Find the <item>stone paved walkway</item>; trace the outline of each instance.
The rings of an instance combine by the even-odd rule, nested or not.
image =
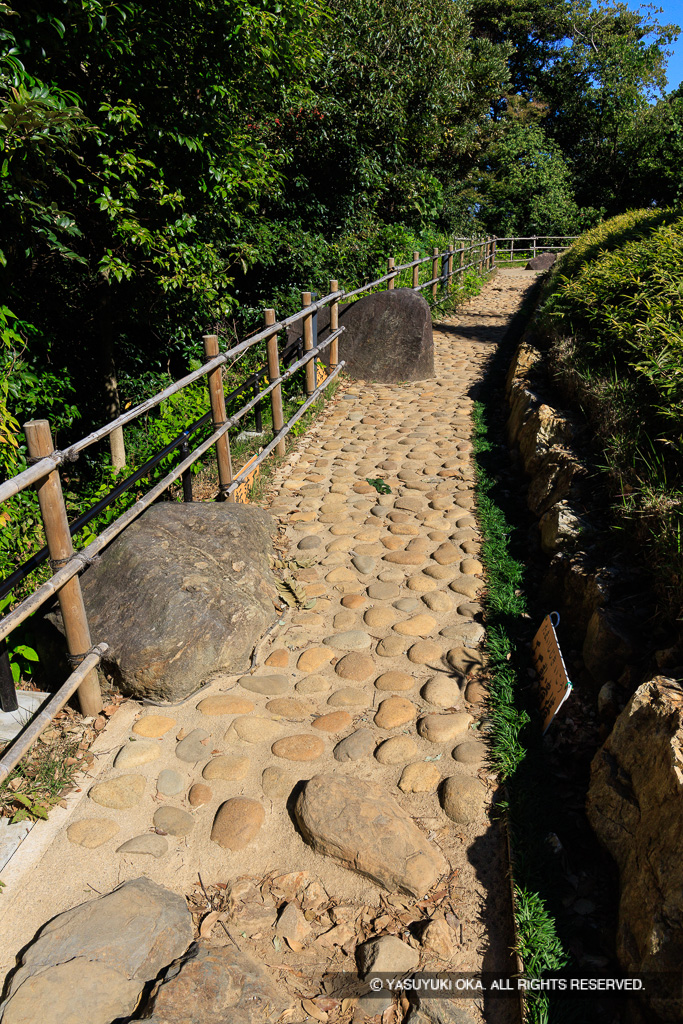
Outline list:
[[[237,931],[270,966],[295,964],[310,982],[310,971],[353,969],[354,927],[336,943],[319,936],[373,907],[369,920],[381,918],[387,895],[376,883],[313,851],[294,825],[288,798],[299,781],[330,772],[352,792],[359,783],[378,783],[451,866],[438,899],[420,909],[420,899],[403,896],[394,905],[417,921],[451,913],[439,950],[406,935],[427,966],[461,970],[508,968],[509,897],[503,837],[486,813],[496,782],[487,768],[483,698],[480,540],[474,506],[470,390],[530,284],[530,274],[507,274],[490,281],[481,294],[435,330],[436,379],[393,386],[358,382],[345,386],[280,470],[265,503],[279,520],[281,557],[300,563],[290,569],[313,607],[283,614],[282,620],[257,646],[254,666],[247,676],[218,678],[202,696],[173,709],[142,708],[124,745],[105,752],[110,762],[72,816],[25,884],[22,909],[7,919],[3,944],[4,966],[50,915],[141,873],[186,894],[201,876],[205,885],[303,871],[292,897],[306,913],[306,938],[274,951],[270,927]],[[391,493],[379,493],[366,479],[383,478]],[[330,914],[330,901],[352,909],[345,916]],[[510,1011],[502,1008],[485,1018],[502,1022]],[[481,1008],[469,1003],[468,1011],[476,1021]]]

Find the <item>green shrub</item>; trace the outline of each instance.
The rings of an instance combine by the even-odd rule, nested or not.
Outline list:
[[[644,210],[617,217],[579,239],[559,264],[538,323],[552,341],[551,364],[563,393],[578,403],[592,426],[598,462],[606,472],[607,485],[614,502],[613,528],[626,531],[640,549],[641,559],[653,569],[655,587],[672,611],[683,598],[683,553],[680,540],[683,529],[683,219],[673,211]]]

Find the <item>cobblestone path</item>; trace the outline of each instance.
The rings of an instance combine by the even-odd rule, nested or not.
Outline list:
[[[485,676],[481,592],[484,585],[473,486],[471,390],[530,285],[531,274],[500,274],[456,314],[435,326],[436,376],[431,380],[394,385],[353,382],[344,386],[278,472],[264,503],[280,523],[280,549],[312,607],[287,613],[258,645],[250,674],[217,679],[201,696],[174,708],[137,707],[122,742],[100,754],[109,761],[94,783],[83,780],[84,798],[24,885],[21,913],[16,898],[4,924],[3,961],[8,967],[15,953],[52,914],[141,873],[186,894],[197,884],[234,887],[230,924],[241,945],[272,968],[294,996],[325,995],[319,985],[325,971],[353,971],[356,944],[374,935],[394,934],[428,970],[509,970],[510,918],[504,835],[489,811],[497,780],[486,766]],[[421,833],[438,879],[428,892],[390,890],[344,866],[344,858],[313,850],[296,823],[291,795],[302,780],[333,775],[342,804],[375,785],[396,803],[398,815]],[[451,1021],[515,1020],[511,1004],[488,1008],[469,999]],[[359,1007],[315,1005],[332,1021],[364,1021],[387,1006],[376,1001]],[[285,902],[294,906],[290,933],[273,929]],[[382,479],[391,491],[381,494],[367,479]],[[329,823],[321,822],[318,849],[323,850]],[[290,1021],[315,1019],[298,1010]]]

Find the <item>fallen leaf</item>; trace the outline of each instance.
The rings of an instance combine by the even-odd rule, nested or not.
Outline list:
[[[339,1000],[331,996],[320,995],[313,998],[313,1002],[322,1010],[328,1012],[338,1007],[339,1005]]]
[[[309,1016],[323,1024],[328,1021],[328,1014],[323,1010],[316,1006],[316,1005],[311,999],[302,999],[302,1007]]]
[[[200,928],[200,936],[202,939],[206,939],[210,938],[213,929],[220,915],[220,911],[212,911],[206,915],[202,921]]]
[[[346,1013],[350,1009],[355,1006],[357,1000],[347,997],[342,1000],[341,1007],[341,1012]]]
[[[294,939],[284,938],[290,948],[295,952],[301,952],[304,948],[304,944]]]

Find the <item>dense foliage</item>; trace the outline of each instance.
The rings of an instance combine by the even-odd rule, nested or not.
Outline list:
[[[677,202],[681,184],[683,97],[665,92],[664,59],[675,29],[660,26],[650,10],[631,11],[621,0],[380,0],[150,0],[26,0],[20,6],[0,1],[0,473],[11,474],[25,465],[20,422],[47,414],[59,445],[142,398],[201,358],[200,336],[209,329],[233,337],[261,324],[264,305],[286,315],[299,305],[301,290],[324,290],[332,277],[351,287],[379,273],[390,254],[401,261],[474,231],[518,234],[577,233],[611,211]],[[74,471],[73,486],[97,494],[112,476],[106,452],[96,452]],[[140,464],[165,431],[154,418],[126,435],[128,463]],[[26,509],[11,519],[13,535],[33,528]],[[243,359],[228,378],[233,384],[249,363]],[[176,411],[164,409],[158,419],[175,423]]]
[[[681,536],[683,515],[683,218],[671,210],[646,210],[620,215],[586,234],[561,261],[542,315],[549,338],[554,338],[553,353],[558,383],[589,417],[615,506],[614,524],[620,529],[628,528],[644,562],[652,568],[659,593],[667,607],[677,613],[683,602]]]

